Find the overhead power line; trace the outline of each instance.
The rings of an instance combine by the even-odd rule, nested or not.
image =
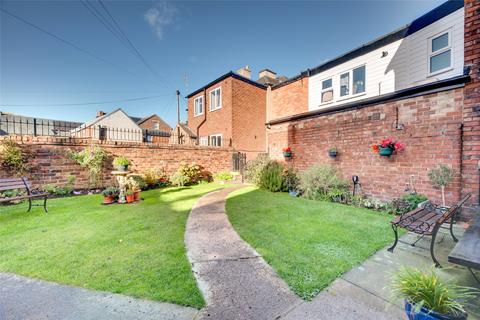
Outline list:
[[[135,56],[139,59],[142,64],[159,80],[169,89],[173,91],[172,87],[170,86],[168,81],[155,70],[148,62],[137,47],[133,43],[120,26],[120,25],[106,6],[101,0],[97,0],[104,12],[103,14],[91,1],[85,0],[79,0],[83,5],[101,24]]]
[[[94,105],[113,103],[127,102],[145,100],[160,98],[160,97],[175,96],[175,94],[166,94],[162,95],[159,95],[133,98],[117,100],[102,101],[92,102],[70,103],[54,104],[1,104],[0,107],[50,107],[71,106]]]
[[[141,78],[140,76],[114,63],[91,52],[82,48],[77,45],[50,32],[22,18],[17,15],[10,12],[0,7],[0,11],[23,23],[28,25],[33,28],[41,32],[46,34],[55,39],[95,59],[101,61],[110,65],[118,69],[128,73],[133,76],[137,78]],[[153,81],[157,86],[160,83]]]

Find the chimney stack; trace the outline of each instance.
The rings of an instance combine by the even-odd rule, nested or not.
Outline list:
[[[258,82],[264,84],[268,85],[269,84],[275,84],[278,82],[277,79],[277,74],[274,72],[268,69],[264,69],[260,71],[258,75]]]
[[[100,117],[105,115],[106,113],[102,111],[97,111],[96,118]]]
[[[238,74],[248,79],[251,79],[251,70],[250,70],[248,65],[246,65],[246,66],[239,69],[237,71]]]

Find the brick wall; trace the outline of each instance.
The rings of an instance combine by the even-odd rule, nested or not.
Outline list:
[[[430,185],[427,175],[428,170],[442,163],[450,166],[460,172],[461,154],[461,136],[463,88],[439,93],[375,105],[361,109],[326,115],[306,120],[274,125],[267,131],[270,157],[283,160],[282,148],[289,145],[293,151],[293,157],[289,162],[300,170],[305,169],[317,163],[331,164],[339,168],[345,178],[350,180],[352,175],[359,175],[364,194],[383,200],[390,200],[405,193],[410,186],[409,180],[412,179],[415,189],[437,202],[441,200],[440,192]],[[395,137],[407,146],[405,151],[389,158],[373,153],[370,146],[387,137]],[[446,199],[450,203],[460,198],[460,176],[446,191]],[[328,157],[327,150],[335,145],[339,151],[339,156],[335,159]],[[398,109],[398,122],[404,126],[404,130],[395,130]]]
[[[133,162],[131,170],[140,174],[148,168],[165,168],[169,175],[178,169],[180,162],[192,163],[194,162],[203,166],[210,172],[215,173],[220,171],[231,170],[232,162],[231,149],[225,148],[214,148],[194,146],[162,145],[139,143],[121,143],[107,142],[98,144],[107,151],[111,159],[116,156],[123,155]],[[30,164],[33,166],[28,175],[35,187],[51,183],[63,186],[67,181],[67,176],[71,174],[76,176],[76,188],[86,188],[88,181],[88,172],[64,155],[68,149],[80,150],[93,143],[89,140],[67,138],[16,136],[0,136],[0,141],[4,139],[11,139],[17,142],[31,154]],[[108,165],[103,175],[104,185],[113,184],[113,180],[109,172],[113,169],[111,165]],[[3,169],[0,172],[0,178],[6,178],[11,175]]]
[[[479,196],[480,152],[480,0],[465,0],[465,28],[464,39],[465,43],[464,56],[465,65],[470,67],[470,73],[471,81],[466,86],[464,92],[464,98],[463,119],[464,127],[462,169],[463,177],[462,176],[463,192],[465,193],[469,192],[473,194],[469,204],[476,204],[477,210],[480,202]]]
[[[267,113],[268,120],[271,120],[300,113],[307,112],[308,110],[308,77],[303,77],[289,84],[273,89],[269,92],[268,103],[267,110],[268,108],[268,115]]]
[[[191,130],[200,137],[215,134],[223,134],[223,145],[229,147],[232,139],[232,86],[233,78],[229,77],[217,83],[206,89],[206,100],[204,96],[204,114],[199,116],[194,116],[194,99],[205,94],[203,91],[188,99],[188,125]],[[210,100],[209,91],[221,86],[222,108],[211,112],[209,109]],[[196,128],[200,126],[198,133]],[[205,119],[206,121],[202,124]]]
[[[233,140],[232,147],[237,151],[245,152],[247,155],[247,159],[252,159],[256,157],[258,153],[266,153],[266,130],[265,126],[266,118],[266,90],[257,87],[237,79],[233,79],[233,108],[232,112],[233,134]]]

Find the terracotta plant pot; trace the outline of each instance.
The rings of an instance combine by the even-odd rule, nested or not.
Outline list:
[[[110,204],[114,202],[115,202],[115,197],[113,196],[104,196],[104,200],[103,203],[106,204]]]
[[[126,201],[127,203],[131,203],[135,201],[135,195],[133,194],[128,194],[130,195],[126,195]]]
[[[136,191],[134,194],[134,201],[139,201],[140,199],[140,191]]]

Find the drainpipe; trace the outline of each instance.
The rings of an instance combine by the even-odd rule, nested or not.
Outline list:
[[[196,130],[197,140],[197,145],[199,145],[200,140],[200,136],[199,131],[200,127],[206,122],[207,118],[206,114],[207,114],[206,110],[207,110],[206,89],[205,87],[203,95],[204,111],[204,118],[201,123],[197,126]]]

